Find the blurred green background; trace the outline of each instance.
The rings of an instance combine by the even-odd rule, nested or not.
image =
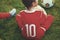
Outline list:
[[[15,15],[14,17],[6,19],[0,19],[0,40],[26,40],[22,37],[21,32],[18,28],[18,26],[15,19]],[[43,36],[42,40],[60,40],[60,0],[55,0],[55,4],[52,8],[46,9],[45,7],[45,9],[48,14],[52,14],[55,18],[53,23],[50,28],[46,33],[44,37]],[[19,11],[25,9],[24,5],[22,4],[21,0],[0,0],[0,12],[9,12],[12,8],[16,8],[17,9],[17,13],[19,13]],[[39,1],[39,6],[40,4],[40,0]]]

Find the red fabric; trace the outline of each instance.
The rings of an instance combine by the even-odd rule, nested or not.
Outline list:
[[[27,40],[31,39],[30,40],[33,40],[34,39],[34,40],[37,40],[38,39],[38,40],[41,39],[44,35],[45,32],[40,27],[45,27],[46,29],[49,29],[50,25],[51,25],[53,18],[45,15],[43,12],[40,11],[36,11],[32,13],[27,13],[23,11],[23,12],[20,13],[18,15],[16,15],[16,20],[18,24],[20,29],[21,28],[22,30],[21,31],[22,31],[22,34]],[[37,34],[34,37],[32,37],[34,35],[34,29],[35,29],[35,33]],[[35,26],[35,28],[31,27],[32,25],[31,24],[33,24],[33,26]],[[28,36],[27,36],[27,31],[28,31]],[[30,35],[30,31],[31,31],[31,35]],[[26,26],[29,28],[27,29]],[[32,29],[30,30],[30,28]],[[50,20],[51,19],[51,20]],[[27,25],[26,25],[27,24]],[[48,25],[47,24],[48,24]],[[33,31],[33,32],[32,31]],[[31,36],[32,35],[32,36]]]
[[[0,12],[0,19],[2,19],[10,17],[10,14],[7,12]]]
[[[47,31],[50,27],[54,19],[55,18],[51,15],[48,15],[46,19],[42,24],[43,27],[46,28]]]

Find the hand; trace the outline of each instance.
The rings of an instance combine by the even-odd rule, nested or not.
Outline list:
[[[16,13],[16,9],[15,8],[13,9],[9,12],[11,16],[14,16]]]

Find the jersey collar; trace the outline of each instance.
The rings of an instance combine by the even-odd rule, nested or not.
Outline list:
[[[40,11],[41,8],[38,4],[36,7],[32,8],[29,10],[25,9],[27,10],[23,10],[27,13],[32,13],[36,11]]]

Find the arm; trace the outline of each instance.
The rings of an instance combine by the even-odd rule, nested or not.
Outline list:
[[[6,12],[0,12],[0,19],[9,18],[11,16],[10,13]]]
[[[51,15],[47,15],[47,16],[43,14],[42,15],[42,25],[41,26],[43,27],[41,27],[44,31],[48,30],[53,22],[54,17]]]
[[[54,18],[52,15],[48,15],[45,21],[44,21],[42,26],[47,30],[48,30],[53,22]]]
[[[23,25],[22,24],[21,16],[22,15],[18,14],[16,16],[16,21],[20,29],[21,29]]]
[[[13,9],[9,12],[0,12],[0,19],[9,18],[9,17],[14,16],[15,12],[16,14],[16,9]]]

